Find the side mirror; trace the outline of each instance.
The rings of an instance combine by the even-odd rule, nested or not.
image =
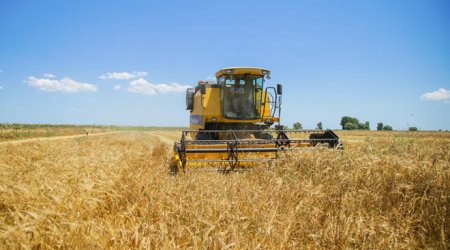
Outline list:
[[[277,84],[277,93],[278,95],[282,95],[282,84]]]
[[[186,110],[191,110],[192,112],[193,108],[193,104],[194,100],[195,90],[194,88],[187,88],[186,91]]]
[[[206,85],[204,84],[202,85],[200,85],[200,91],[202,95],[206,94]]]

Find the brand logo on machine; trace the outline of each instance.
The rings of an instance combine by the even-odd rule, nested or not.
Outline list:
[[[197,124],[201,125],[203,122],[203,116],[199,115],[191,115],[190,118],[190,123],[193,124]]]

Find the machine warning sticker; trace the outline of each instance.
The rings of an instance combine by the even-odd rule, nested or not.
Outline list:
[[[199,124],[199,125],[203,124],[203,116],[199,115],[191,115],[190,118],[190,123],[193,124]]]

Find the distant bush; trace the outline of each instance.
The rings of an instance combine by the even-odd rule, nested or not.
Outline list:
[[[384,125],[382,122],[378,122],[380,123],[377,123],[377,131],[383,131],[381,130],[387,131],[391,131],[393,130],[392,126],[388,125]]]
[[[389,125],[385,125],[383,128],[383,130],[387,131],[391,131],[394,129]]]
[[[344,130],[354,130],[359,129],[358,125],[350,122],[347,122],[343,127]]]
[[[369,122],[366,121],[365,123],[358,123],[358,128],[362,130],[370,130],[370,126]]]
[[[343,117],[342,117],[340,125],[341,125],[343,130],[354,130],[358,129],[365,130],[370,130],[370,125],[368,121],[364,123],[360,123],[358,119],[353,117],[345,116]]]
[[[380,131],[384,129],[384,126],[382,122],[378,122],[380,123],[377,123],[377,131]]]
[[[416,127],[409,127],[408,130],[411,131],[418,131],[418,128]]]
[[[347,130],[350,126],[351,127],[353,128],[355,126],[351,126],[347,124],[352,124],[357,126],[358,123],[359,125],[359,120],[356,118],[351,117],[347,116],[343,116],[345,117],[342,117],[340,125],[343,127],[341,128],[345,130],[347,126]],[[356,129],[355,127],[354,129]]]
[[[302,124],[299,122],[297,122],[293,124],[293,129],[302,129]]]
[[[322,130],[323,128],[322,122],[318,122],[320,123],[317,123],[317,129]]]

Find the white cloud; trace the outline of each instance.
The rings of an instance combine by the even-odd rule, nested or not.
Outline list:
[[[146,76],[149,73],[147,72],[139,72],[135,71],[133,72],[109,72],[105,74],[100,76],[99,78],[104,80],[108,79],[121,80],[128,80]]]
[[[49,78],[54,78],[57,77],[53,74],[49,73],[45,73],[44,76],[44,77]]]
[[[116,85],[112,88],[115,90],[120,90],[121,89],[121,85]]]
[[[71,93],[84,91],[87,92],[94,92],[98,90],[97,86],[93,84],[87,83],[78,82],[67,77],[62,78],[61,80],[46,78],[37,78],[33,76],[29,76],[25,82],[30,86],[38,88],[39,90],[51,92],[56,92]]]
[[[2,88],[4,87],[0,86],[0,90],[4,89]]]
[[[176,83],[172,83],[168,84],[162,83],[156,84],[150,83],[144,79],[140,78],[131,82],[130,82],[129,86],[127,89],[128,92],[145,94],[148,95],[154,95],[158,93],[172,93],[183,92],[188,88],[191,86],[187,85],[183,85]]]
[[[447,102],[450,101],[450,91],[446,89],[442,88],[441,88],[437,90],[438,91],[424,93],[421,97],[422,100],[431,101],[443,101]]]

